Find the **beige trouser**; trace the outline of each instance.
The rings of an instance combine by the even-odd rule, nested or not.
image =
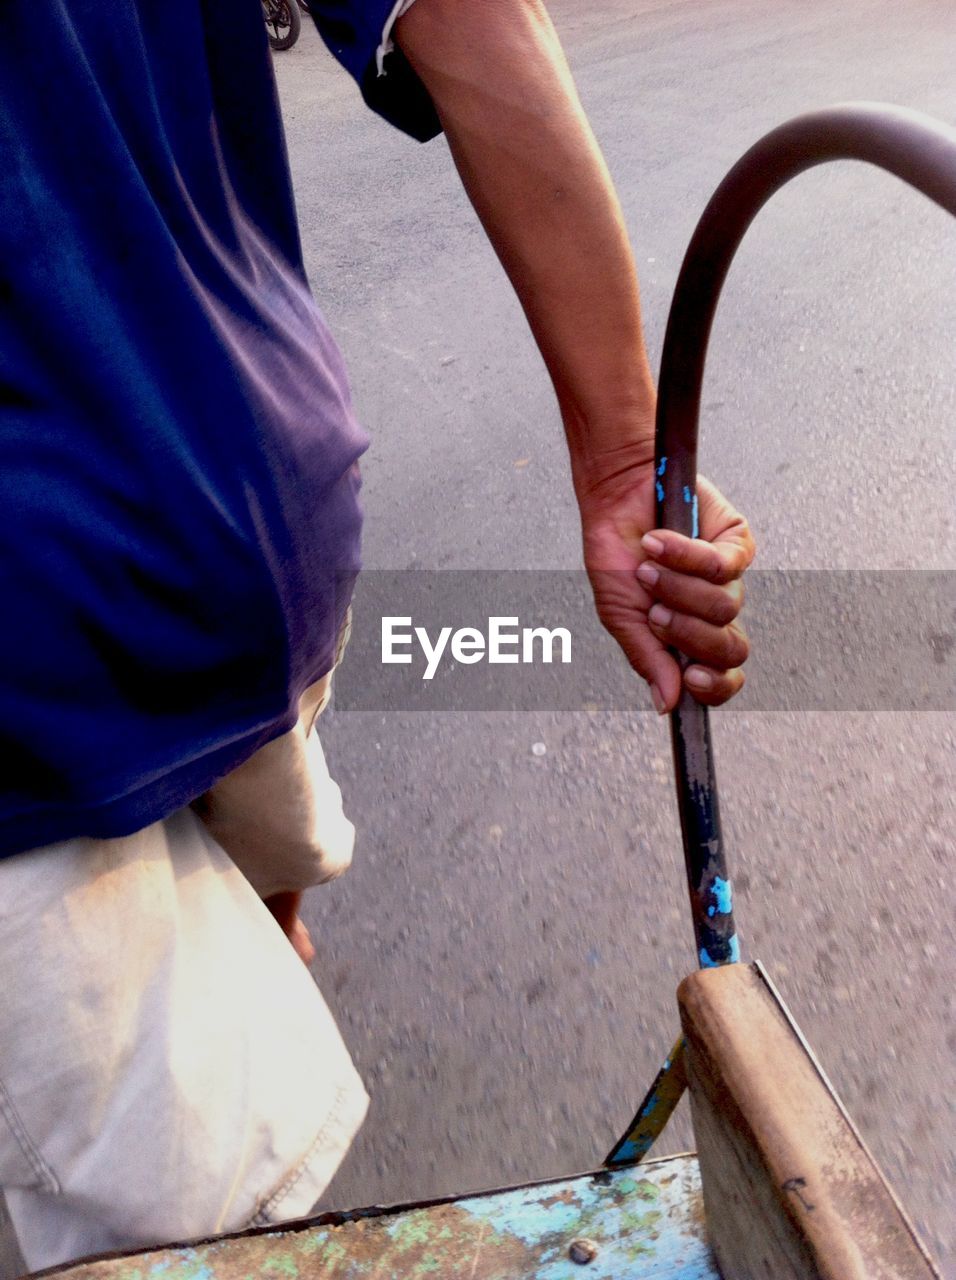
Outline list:
[[[202,806],[208,826],[189,808],[122,840],[76,839],[0,861],[0,1182],[26,1263],[35,1270],[83,1255],[271,1223],[306,1214],[332,1177],[364,1117],[368,1099],[320,992],[261,900],[261,895],[320,882],[349,865],[353,835],[311,724],[328,684],[304,698],[299,726],[271,744],[206,797]]]
[[[192,805],[214,838],[223,847],[262,897],[324,883],[343,873],[350,866],[354,840],[354,827],[344,814],[340,789],[330,776],[315,723],[330,698],[331,673],[307,690],[299,703],[299,720],[292,730],[264,747]]]

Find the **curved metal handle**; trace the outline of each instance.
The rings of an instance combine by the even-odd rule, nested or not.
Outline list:
[[[747,228],[766,201],[793,176],[831,159],[863,160],[891,172],[956,216],[956,130],[920,113],[879,104],[851,103],[801,116],[773,130],[752,147],[730,171],[709,202],[695,230],[680,271],[668,319],[659,378],[656,431],[659,525],[695,536],[698,421],[707,345],[723,282]],[[687,877],[700,962],[705,967],[736,961],[740,956],[720,826],[714,765],[707,711],[685,693],[670,720]]]

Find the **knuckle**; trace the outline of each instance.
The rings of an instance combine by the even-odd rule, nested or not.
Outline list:
[[[662,572],[660,579],[651,592],[654,599],[677,612],[693,612],[688,606],[693,593],[688,590],[686,578],[682,575],[671,572]]]
[[[696,638],[696,620],[692,617],[680,612],[674,612],[670,623],[663,630],[669,640],[680,646],[692,646]]]
[[[747,657],[747,643],[744,637],[731,627],[726,627],[721,629],[712,646],[714,664],[725,672],[739,666]]]
[[[707,574],[709,581],[719,586],[724,586],[733,581],[735,575],[730,564],[716,551],[708,567]]]
[[[698,612],[698,616],[705,622],[713,626],[722,627],[728,624],[732,619],[728,617],[725,602],[719,597],[715,597],[708,600]]]
[[[731,636],[725,631],[718,646],[716,655],[720,668],[725,671],[737,665],[739,658],[736,644]]]
[[[669,562],[669,567],[678,573],[696,575],[701,573],[701,550],[689,541],[674,548],[674,553]]]
[[[742,665],[749,658],[750,650],[749,640],[744,632],[732,628],[730,635],[733,637],[732,645],[734,660],[732,664],[734,667]]]
[[[718,680],[714,693],[717,705],[721,705],[732,699],[742,688],[745,682],[744,672],[736,668],[725,673],[722,679]]]
[[[704,615],[705,620],[718,627],[726,626],[734,621],[739,612],[740,604],[732,593],[725,591],[713,597],[708,603]]]

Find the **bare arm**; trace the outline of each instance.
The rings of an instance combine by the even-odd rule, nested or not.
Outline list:
[[[588,473],[601,467],[603,457],[628,447],[639,461],[653,456],[654,389],[643,341],[637,278],[619,204],[604,162],[579,101],[561,46],[543,5],[527,0],[418,0],[397,27],[402,48],[431,92],[465,187],[518,294],[554,383],[571,448],[576,484],[586,485]]]
[[[620,207],[605,164],[581,106],[556,33],[540,0],[418,0],[396,25],[396,40],[432,95],[463,183],[519,296],[555,387],[570,450],[573,481],[581,510],[586,561],[602,618],[651,687],[659,711],[675,705],[682,677],[666,646],[677,643],[699,661],[686,674],[711,683],[693,690],[703,701],[722,702],[740,688],[747,645],[736,619],[742,597],[737,580],[754,552],[746,524],[715,490],[701,487],[701,541],[670,535],[642,545],[641,537],[653,531],[654,389],[643,340],[637,279]],[[658,626],[650,611],[655,600],[671,617]],[[636,575],[645,560],[658,576]]]

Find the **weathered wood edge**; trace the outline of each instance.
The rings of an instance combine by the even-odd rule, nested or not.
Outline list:
[[[688,1045],[688,1072],[695,1133],[712,1245],[727,1280],[874,1280],[878,1277],[939,1278],[938,1270],[765,971],[758,965],[734,965],[692,974],[677,989],[681,1018]],[[782,1071],[777,1088],[768,1085],[768,1071]],[[873,1235],[850,1225],[855,1221],[874,1225]],[[860,1213],[861,1199],[870,1199],[865,1216]],[[814,1204],[804,1203],[812,1184]],[[789,1178],[792,1172],[807,1173],[808,1178]]]
[[[869,1148],[838,1093],[830,1080],[812,1047],[806,1039],[761,961],[752,961],[752,967],[768,990],[778,1009],[783,1016],[838,1110],[864,1156],[868,1159],[883,1183],[887,1196],[893,1203],[914,1244],[923,1256],[934,1277],[942,1280],[941,1274],[932,1256],[920,1237],[915,1225]]]

